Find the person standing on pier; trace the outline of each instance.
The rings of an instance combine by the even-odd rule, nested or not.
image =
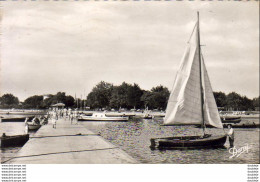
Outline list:
[[[74,116],[76,124],[75,122],[76,126],[78,123],[79,111],[78,113],[77,108],[74,112]]]
[[[68,116],[69,120],[71,123],[72,125],[73,116],[72,111],[69,107],[68,112]]]
[[[56,123],[58,118],[57,117],[57,112],[54,110],[53,109],[52,116],[52,122],[53,128],[57,129],[56,128]]]
[[[234,131],[231,124],[229,124],[228,127],[229,130],[227,134],[228,134],[230,146],[230,148],[233,148],[234,146]]]
[[[26,117],[25,122],[25,134],[28,134],[29,129],[28,126],[28,121],[29,119],[30,118]]]

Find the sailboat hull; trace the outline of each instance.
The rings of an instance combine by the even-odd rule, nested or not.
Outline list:
[[[218,136],[212,136],[208,135],[208,136],[203,138],[199,136],[185,136],[175,137],[159,138],[151,139],[151,146],[149,146],[153,149],[194,149],[213,148],[218,148],[223,147],[226,141],[227,137],[226,135]]]

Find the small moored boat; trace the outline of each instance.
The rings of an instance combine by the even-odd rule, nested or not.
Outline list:
[[[27,122],[27,126],[29,131],[37,130],[42,126],[39,124],[28,124]]]
[[[129,119],[129,117],[125,116],[119,116],[109,117],[105,115],[107,114],[103,113],[93,113],[93,115],[91,116],[87,116],[81,115],[78,120],[81,121],[128,121]]]
[[[221,119],[222,123],[235,123],[233,124],[237,123],[240,123],[241,121],[241,116],[236,116],[228,115],[226,116],[221,116]]]
[[[155,142],[156,138],[155,139],[151,139],[151,142],[152,146],[157,146],[157,148],[162,149],[187,149],[185,148],[192,149],[211,148],[218,148],[223,147],[223,146],[226,141],[226,136],[221,135],[217,136],[219,135],[214,136],[207,134],[208,135],[200,136],[175,136],[173,137],[159,138],[157,145]]]
[[[26,131],[32,131],[37,130],[42,126],[39,118],[34,117],[31,121],[32,122],[28,122],[29,120],[29,118],[27,118],[25,119],[25,123]]]
[[[7,118],[3,117],[2,119],[1,117],[1,122],[24,122],[26,118],[27,117],[9,117]],[[29,117],[29,120],[33,119],[34,116],[30,116],[32,117]]]
[[[10,136],[6,136],[4,133],[0,138],[0,144],[1,148],[6,147],[10,147],[21,146],[25,144],[29,139],[29,134],[19,135]]]

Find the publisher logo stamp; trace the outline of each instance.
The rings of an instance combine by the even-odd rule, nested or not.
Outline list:
[[[247,143],[246,145],[240,148],[236,148],[235,146],[229,149],[229,153],[232,154],[229,158],[230,159],[235,158],[233,157],[238,157],[242,154],[244,153],[248,153],[249,151],[249,147]]]

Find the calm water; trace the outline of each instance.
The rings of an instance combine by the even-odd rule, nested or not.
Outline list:
[[[212,163],[216,164],[221,163],[259,163],[259,129],[235,129],[235,147],[238,148],[249,145],[249,153],[244,153],[237,157],[230,159],[228,157],[232,155],[228,152],[229,143],[227,141],[225,145],[228,148],[222,149],[187,150],[150,150],[150,138],[172,136],[173,132],[175,134],[193,135],[202,133],[200,129],[189,126],[160,126],[162,119],[144,120],[146,119],[135,119],[128,122],[78,122],[94,132],[100,132],[102,137],[124,150],[130,155],[142,163],[185,163],[183,164],[192,163]],[[23,134],[24,132],[24,123],[16,122],[8,122],[4,123],[0,123],[0,135],[4,132],[8,135]],[[8,148],[0,151],[1,162],[14,155],[20,148]],[[222,134],[224,130],[218,129],[208,129],[208,133],[218,134]]]
[[[25,134],[25,127],[24,122],[7,122],[1,123],[0,121],[0,135],[2,135],[2,133],[6,133],[6,135],[18,135]],[[15,154],[22,148],[20,147],[9,147],[1,149],[0,150],[0,160],[1,162],[6,160],[11,157],[15,156]],[[35,132],[29,132],[30,136],[33,136]],[[19,117],[17,114],[16,117]],[[14,116],[9,116],[11,117],[13,117]],[[8,116],[4,116],[7,117],[9,117]]]
[[[248,144],[250,152],[241,154],[239,157],[228,159],[231,155],[228,151],[229,143],[225,142],[226,149],[214,149],[192,150],[162,150],[164,151],[156,150],[150,150],[150,138],[157,137],[172,136],[173,133],[178,134],[192,135],[201,133],[201,129],[196,128],[189,126],[161,126],[158,124],[162,123],[162,119],[146,120],[141,119],[128,122],[122,122],[118,123],[112,122],[81,122],[85,127],[95,132],[100,132],[105,139],[118,146],[128,153],[130,155],[142,163],[215,163],[259,163],[259,129],[235,129],[235,147],[238,148],[242,147]],[[208,132],[215,134],[223,133],[223,129],[208,129]]]

